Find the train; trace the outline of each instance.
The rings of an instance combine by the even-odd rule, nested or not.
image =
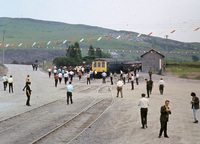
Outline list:
[[[98,58],[93,61],[92,62],[92,71],[97,71],[98,78],[102,74],[100,73],[105,72],[109,75],[110,72],[115,72],[120,73],[120,69],[121,70],[124,72],[128,72],[128,68],[129,69],[132,71],[136,65],[142,63],[140,62],[132,62],[128,59],[111,58]]]

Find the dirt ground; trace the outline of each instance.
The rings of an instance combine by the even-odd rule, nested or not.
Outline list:
[[[146,93],[144,78],[148,78],[147,73],[139,73],[140,75],[139,85],[135,85],[135,89],[131,91],[131,87],[130,83],[126,83],[123,90],[124,98],[114,98],[117,102],[97,121],[88,129],[84,132],[76,139],[71,143],[84,144],[151,144],[200,144],[200,124],[194,124],[193,114],[190,103],[191,99],[190,93],[195,92],[200,98],[200,81],[196,80],[183,79],[167,76],[162,76],[166,84],[164,91],[164,95],[160,95],[158,89],[158,82],[161,76],[157,75],[153,75],[154,86],[153,91],[150,97],[150,106],[148,110],[148,129],[141,129],[140,110],[138,106],[138,102],[141,97],[141,93]],[[57,88],[54,87],[54,82],[53,77],[48,79],[48,75],[40,70],[36,71],[32,71],[32,67],[29,65],[6,65],[8,68],[8,75],[12,74],[14,81],[14,93],[8,93],[8,90],[3,92],[3,85],[1,79],[0,90],[0,121],[4,120],[15,115],[31,110],[56,100],[62,99],[66,100],[65,86],[63,83],[59,84]],[[75,77],[73,84],[75,88],[73,93],[74,105],[64,106],[58,105],[56,109],[62,111],[65,109],[72,113],[76,113],[93,101],[95,96],[94,95],[99,84],[101,84],[101,80],[92,80],[90,86],[86,85],[86,80],[85,76],[81,81],[78,81],[78,77]],[[169,106],[172,112],[169,119],[168,126],[168,130],[169,140],[163,137],[159,139],[158,137],[160,125],[159,121],[160,113],[160,109],[166,99],[170,100]],[[33,90],[31,98],[31,107],[25,106],[26,97],[25,92],[21,90],[25,84],[25,79],[27,74],[30,74],[31,88]],[[114,96],[116,95],[116,86],[114,85],[110,88],[112,88]],[[110,83],[109,78],[107,78],[107,82],[104,86],[110,87]],[[1,137],[0,133],[0,141],[4,141],[7,137]],[[200,109],[197,114],[200,119]],[[27,134],[32,132],[27,130]],[[103,96],[106,97],[106,92]],[[7,138],[10,138],[8,134]]]

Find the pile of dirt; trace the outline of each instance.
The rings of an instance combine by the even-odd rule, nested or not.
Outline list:
[[[29,64],[27,65],[31,64],[37,59],[39,63],[44,62],[42,61],[51,62],[57,57],[64,57],[66,53],[66,51],[60,50],[44,50],[30,49],[24,50],[20,49],[16,50],[9,49],[5,51],[4,56],[5,56],[4,60],[5,64]],[[0,59],[2,59],[2,53],[0,56]]]

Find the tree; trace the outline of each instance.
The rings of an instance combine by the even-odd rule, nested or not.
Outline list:
[[[199,61],[199,57],[195,55],[192,55],[192,60],[195,62]]]
[[[102,52],[100,48],[97,48],[96,51],[96,56],[97,58],[101,58],[102,57],[102,53],[100,52]]]
[[[92,45],[90,45],[88,52],[88,56],[91,57],[95,57],[95,53],[94,49]]]
[[[75,44],[70,46],[69,47],[67,50],[66,56],[69,58],[74,59],[77,61],[78,65],[81,65],[82,63],[82,56],[79,44],[77,43],[79,42],[75,42]]]

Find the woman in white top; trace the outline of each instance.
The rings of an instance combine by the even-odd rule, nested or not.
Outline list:
[[[62,74],[61,71],[58,75],[59,79],[59,83],[61,84],[62,78]]]
[[[65,84],[66,86],[68,79],[68,72],[67,70],[64,74],[64,78]]]

